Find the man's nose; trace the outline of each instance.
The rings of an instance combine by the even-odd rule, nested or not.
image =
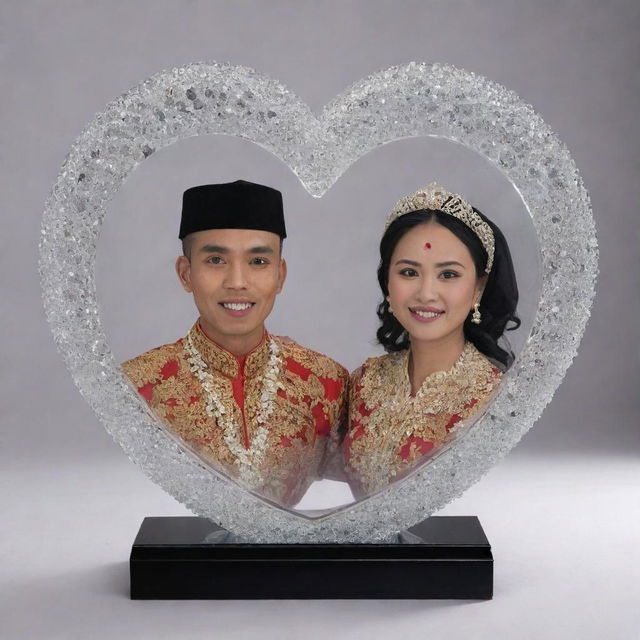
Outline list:
[[[239,264],[231,264],[227,270],[224,285],[226,288],[235,289],[243,289],[247,287],[247,275],[243,265]]]

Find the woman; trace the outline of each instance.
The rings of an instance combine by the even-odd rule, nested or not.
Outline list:
[[[484,406],[514,358],[507,344],[498,344],[505,329],[515,329],[521,324],[515,313],[518,295],[514,271],[506,240],[498,228],[479,212],[459,197],[432,185],[400,200],[389,216],[380,246],[379,282],[384,298],[377,311],[381,324],[376,335],[388,354],[367,361],[351,375],[349,429],[344,442],[345,464],[352,488],[358,498],[378,490],[400,476],[452,438],[462,425]]]

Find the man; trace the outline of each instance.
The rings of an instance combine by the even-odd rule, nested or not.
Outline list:
[[[296,504],[325,465],[339,443],[339,428],[344,419],[348,372],[328,357],[266,332],[264,324],[286,279],[286,264],[281,255],[282,241],[286,237],[281,192],[268,187],[240,180],[232,183],[193,187],[184,193],[180,234],[184,253],[176,260],[176,272],[185,291],[192,294],[200,316],[185,338],[157,348],[124,363],[123,370],[156,414],[205,461],[263,496],[288,507]]]

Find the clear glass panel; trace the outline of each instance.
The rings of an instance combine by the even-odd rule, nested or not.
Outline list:
[[[518,313],[523,325],[507,335],[515,354],[521,350],[533,322],[539,294],[540,260],[536,234],[524,203],[504,175],[481,155],[447,139],[422,137],[397,141],[378,148],[357,161],[321,199],[311,197],[287,167],[273,155],[250,142],[226,136],[204,136],[183,140],[158,152],[138,167],[129,177],[109,205],[97,257],[97,286],[103,323],[118,362],[185,337],[198,315],[191,295],[182,291],[173,266],[181,250],[178,234],[182,192],[193,185],[245,179],[275,187],[282,191],[288,232],[283,254],[288,264],[288,279],[265,325],[271,334],[289,337],[302,345],[327,355],[352,372],[367,359],[385,353],[374,337],[379,324],[375,311],[382,296],[376,277],[379,256],[378,247],[387,215],[397,200],[434,180],[466,198],[501,228],[511,248],[520,294]],[[354,498],[346,476],[340,480],[343,450],[335,451],[327,478],[313,481],[321,464],[318,452],[296,451],[295,458],[307,456],[306,469],[293,472],[301,483],[293,493],[272,488],[288,461],[281,459],[264,462],[261,474],[267,490],[246,486],[264,497],[310,518],[350,503]],[[216,465],[215,447],[204,449],[186,436],[182,439],[205,463],[234,476],[233,469]],[[449,443],[463,434],[488,407],[465,412],[465,420],[449,435]],[[436,458],[447,447],[438,445],[421,455],[395,479]],[[374,451],[370,451],[368,468],[382,464]],[[355,488],[360,499],[368,493],[359,482]],[[305,429],[303,413],[299,429]],[[431,424],[434,415],[424,419]]]

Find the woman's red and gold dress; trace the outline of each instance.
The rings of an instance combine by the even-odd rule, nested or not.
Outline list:
[[[409,350],[369,359],[350,376],[349,425],[343,448],[347,476],[356,497],[367,495],[383,488],[435,453],[446,443],[451,440],[464,424],[477,415],[501,380],[502,374],[473,344],[467,341],[458,360],[450,370],[433,373],[426,378],[418,392],[412,395],[408,371]]]

